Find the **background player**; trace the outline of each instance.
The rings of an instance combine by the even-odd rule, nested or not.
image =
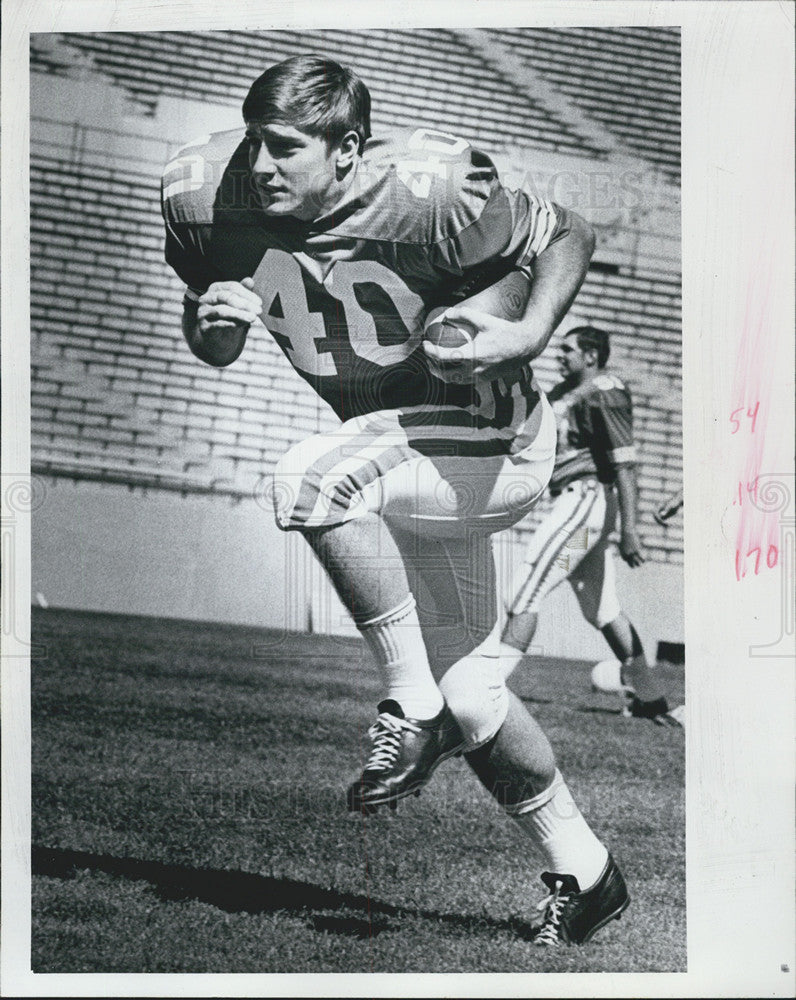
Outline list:
[[[558,453],[549,488],[555,502],[548,517],[531,538],[523,564],[516,573],[501,642],[501,660],[505,676],[509,677],[529,648],[537,627],[539,608],[545,597],[566,578],[570,584],[586,620],[601,631],[621,665],[621,681],[628,693],[627,714],[667,724],[678,724],[647,662],[637,630],[621,608],[616,593],[612,538],[619,516],[619,554],[632,569],[644,564],[644,555],[636,529],[637,493],[630,390],[616,373],[605,371],[610,352],[608,333],[589,325],[570,329],[559,346],[559,368],[564,379],[548,394],[558,421]]]
[[[543,732],[505,687],[499,665],[495,573],[489,534],[517,522],[541,493],[552,469],[555,443],[554,417],[526,362],[541,353],[583,281],[594,240],[584,221],[560,208],[502,187],[491,161],[460,138],[431,130],[370,141],[368,90],[353,73],[330,61],[310,56],[292,58],[266,71],[252,86],[242,108],[247,131],[218,135],[178,157],[163,177],[167,258],[187,284],[182,327],[191,350],[205,362],[223,367],[239,357],[251,327],[262,320],[295,368],[335,410],[343,424],[289,449],[275,472],[274,502],[278,526],[301,532],[321,561],[379,664],[387,690],[371,733],[375,746],[364,772],[349,792],[349,808],[366,811],[420,789],[440,761],[462,750],[478,776],[540,848],[551,869],[538,943],[585,940],[629,905],[620,871],[573,803]],[[486,283],[495,289],[447,311],[450,323],[467,322],[476,335],[467,354],[423,342],[423,320],[431,308],[451,302],[457,289]],[[506,315],[519,283],[526,292],[512,320],[483,311]]]

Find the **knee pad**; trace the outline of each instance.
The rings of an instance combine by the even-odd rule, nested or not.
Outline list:
[[[484,654],[483,645],[459,660],[448,669],[439,683],[439,687],[467,742],[465,753],[475,749],[490,740],[499,730],[505,720],[509,708],[508,694],[498,656]]]

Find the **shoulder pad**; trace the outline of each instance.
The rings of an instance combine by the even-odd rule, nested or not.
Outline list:
[[[245,129],[240,128],[223,132],[203,135],[182,147],[163,170],[163,198],[167,201],[175,196],[197,191],[206,186],[214,191],[220,182],[225,167],[245,136]]]
[[[381,236],[407,242],[435,242],[455,236],[479,217],[496,182],[497,174],[492,161],[466,140],[442,131],[426,128],[419,128],[411,132],[401,130],[384,140],[376,139],[365,149],[362,196],[368,204],[370,218],[378,221]]]

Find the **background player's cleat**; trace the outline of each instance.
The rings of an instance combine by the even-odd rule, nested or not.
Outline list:
[[[550,894],[539,903],[538,908],[543,914],[541,923],[533,939],[536,946],[554,946],[561,942],[568,944],[580,944],[588,942],[596,932],[613,919],[618,919],[631,902],[624,879],[610,853],[607,862],[598,882],[590,889],[581,892],[576,878],[572,875],[544,872],[541,877],[550,890]]]
[[[446,704],[438,715],[429,720],[407,719],[397,701],[389,699],[378,704],[379,716],[368,732],[374,744],[371,754],[359,779],[350,786],[347,797],[348,810],[372,813],[378,806],[388,804],[394,809],[398,800],[413,793],[418,794],[431,777],[437,766],[445,760],[461,752],[464,745],[464,739],[452,714]]]
[[[661,697],[651,701],[643,701],[633,695],[622,713],[627,717],[648,719],[661,726],[682,726],[681,716],[684,711],[684,706],[679,707],[670,712],[665,698]]]

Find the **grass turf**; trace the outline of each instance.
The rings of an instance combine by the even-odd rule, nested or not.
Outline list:
[[[682,731],[620,718],[614,700],[590,693],[587,670],[572,664],[528,660],[511,682],[551,738],[563,772],[585,815],[619,860],[633,897],[630,909],[581,948],[537,949],[531,944],[528,923],[543,888],[532,847],[487,795],[460,759],[444,765],[421,795],[366,820],[345,813],[344,790],[365,759],[378,691],[374,670],[356,640],[277,633],[247,628],[35,609],[33,639],[43,654],[33,662],[33,971],[40,972],[459,972],[683,971],[685,967],[684,752]],[[662,668],[673,703],[682,697],[682,668]]]

